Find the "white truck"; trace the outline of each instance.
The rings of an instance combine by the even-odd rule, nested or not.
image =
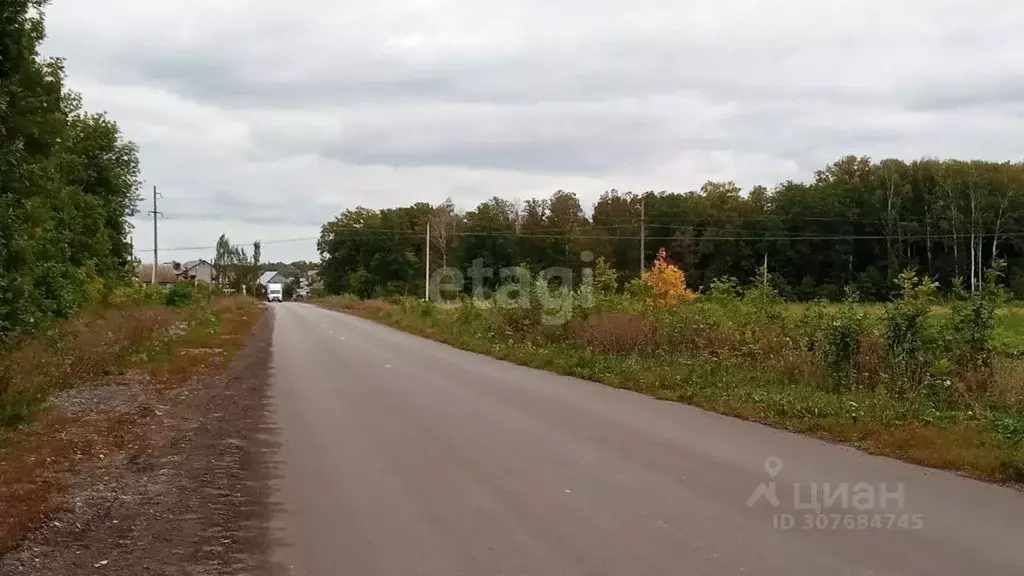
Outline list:
[[[283,284],[279,283],[268,283],[267,286],[267,296],[268,302],[283,302]]]

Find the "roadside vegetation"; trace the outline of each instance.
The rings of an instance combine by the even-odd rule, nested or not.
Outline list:
[[[0,553],[8,551],[64,503],[63,495],[83,470],[100,462],[133,454],[149,443],[150,421],[183,401],[175,392],[190,381],[226,366],[248,337],[262,310],[253,298],[216,296],[202,287],[179,283],[166,290],[138,285],[116,289],[107,302],[36,333],[13,340],[0,354],[0,508],[5,512],[0,521]]]
[[[556,297],[529,293],[549,290],[542,282],[526,290],[527,307],[495,306],[495,300],[474,300],[453,293],[441,304],[408,298],[362,300],[349,295],[317,299],[319,305],[349,312],[463,348],[505,359],[852,445],[868,451],[998,481],[1024,482],[1024,311],[1010,305],[994,270],[976,293],[960,289],[940,299],[935,283],[907,270],[895,279],[893,301],[883,304],[862,304],[855,290],[848,290],[845,301],[788,305],[768,282],[741,285],[729,278],[714,281],[701,295],[687,290],[682,271],[665,261],[663,253],[645,278],[617,291],[613,274],[599,261],[593,284],[573,293],[555,290]],[[562,324],[544,321],[567,310],[572,312]]]
[[[184,283],[173,285],[167,289],[148,287],[139,284],[120,287],[110,293],[103,302],[66,320],[52,323],[47,327],[7,340],[0,349],[0,430],[31,424],[34,415],[54,393],[122,373],[136,363],[157,360],[168,356],[174,342],[214,329],[219,318],[210,304],[212,295],[208,289]]]
[[[322,305],[346,310],[471,350],[854,445],[870,451],[997,480],[1024,480],[1024,313],[1011,299],[1024,301],[1024,163],[925,158],[875,160],[850,154],[815,171],[809,179],[741,189],[734,181],[709,182],[692,191],[604,192],[589,211],[573,191],[520,201],[493,197],[466,211],[451,201],[379,209],[352,208],[323,225],[319,241]],[[547,297],[552,278],[574,296]]]

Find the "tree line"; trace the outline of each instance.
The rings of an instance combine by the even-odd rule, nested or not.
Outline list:
[[[66,87],[63,60],[42,57],[39,48],[45,36],[44,16],[45,0],[4,0],[0,2],[0,338],[46,322],[48,318],[65,317],[98,297],[105,287],[126,279],[132,259],[129,218],[136,213],[140,186],[137,147],[124,139],[117,124],[105,115],[85,111],[80,96]]]
[[[605,259],[617,272],[620,283],[638,277],[663,247],[670,261],[685,269],[688,288],[701,291],[717,278],[730,277],[744,284],[765,273],[781,295],[794,300],[841,299],[849,286],[866,299],[885,300],[891,297],[897,275],[909,268],[934,279],[947,290],[958,284],[969,290],[980,289],[985,270],[997,263],[1005,264],[1002,281],[1024,298],[1024,163],[923,159],[912,161],[846,156],[818,170],[808,182],[789,181],[742,191],[734,182],[708,182],[698,190],[683,192],[605,192],[590,210],[586,210],[575,193],[557,190],[551,197],[515,201],[495,197],[466,212],[457,211],[451,199],[437,206],[424,203],[380,210],[358,208],[347,210],[323,226],[318,244],[325,290],[362,295],[422,294],[428,223],[430,228],[431,268],[450,266],[465,270],[478,258],[488,267],[524,266],[535,272],[557,265],[577,269],[588,264],[580,259],[585,252]]]

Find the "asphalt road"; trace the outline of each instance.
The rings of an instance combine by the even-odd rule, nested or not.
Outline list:
[[[359,319],[301,304],[274,305],[273,407],[279,443],[276,498],[280,506],[272,555],[282,574],[376,576],[607,575],[626,576],[661,575],[1024,575],[1024,493],[918,467],[592,383],[525,368],[457,350]]]

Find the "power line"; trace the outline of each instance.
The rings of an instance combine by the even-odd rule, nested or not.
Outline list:
[[[571,230],[543,233],[522,233],[511,230],[494,230],[481,232],[461,231],[450,232],[450,235],[460,237],[505,236],[520,238],[594,240],[655,240],[668,241],[672,240],[715,241],[811,241],[838,240],[883,240],[891,236],[871,234],[800,235],[796,232],[786,233],[799,235],[757,235],[763,231],[721,228],[685,228],[679,232],[725,232],[732,233],[751,232],[751,235],[730,235],[722,236],[705,234],[698,236],[689,236],[682,234],[672,236],[628,235],[585,235],[573,234]],[[335,231],[343,231],[394,235],[418,238],[422,236],[422,232],[406,229],[351,228],[334,228]],[[941,240],[966,238],[963,233],[955,234],[915,234],[898,236],[903,240]],[[264,245],[270,245],[319,241],[321,237],[303,237],[260,241]],[[215,249],[216,245],[184,246],[159,249],[163,252],[180,252],[210,250]],[[1005,233],[976,233],[974,238],[1017,238],[1024,237],[1024,232],[1009,232]],[[250,242],[233,244],[237,246],[247,246]],[[149,249],[139,249],[139,253],[153,251]]]
[[[216,249],[216,245],[209,245],[207,246],[187,246],[168,248],[161,248],[160,252],[172,252],[195,251]],[[261,240],[261,245],[274,244],[280,244],[300,242],[317,241],[320,237],[308,237],[304,238],[297,238],[273,240]],[[248,246],[253,242],[243,243],[232,244],[235,246]],[[153,250],[143,249],[139,252],[148,252]]]

